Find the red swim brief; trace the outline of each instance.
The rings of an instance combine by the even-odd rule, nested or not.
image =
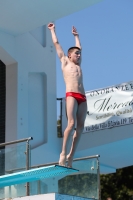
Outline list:
[[[80,102],[81,103],[86,101],[86,96],[80,93],[71,92],[67,92],[66,94],[66,98],[70,96],[74,97],[77,101],[79,106]]]

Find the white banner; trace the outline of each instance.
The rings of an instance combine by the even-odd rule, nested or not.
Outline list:
[[[133,81],[126,83],[106,88],[104,88],[88,92],[86,92],[87,102],[87,114],[85,122],[85,127],[83,133],[95,131],[103,129],[111,128],[124,125],[131,124],[133,123]]]
[[[133,122],[133,81],[129,81],[131,82],[124,83],[117,85],[92,91],[86,92],[87,102],[87,113],[85,123],[85,127],[83,133],[101,130],[102,129],[106,129],[120,126],[125,125],[132,124]],[[62,131],[63,133],[67,125],[66,111],[65,106],[66,102],[64,97],[63,99],[63,103],[62,114]]]

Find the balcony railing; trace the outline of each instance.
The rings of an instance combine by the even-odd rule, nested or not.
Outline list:
[[[81,158],[77,158],[73,160],[73,168],[77,169],[80,171],[69,175],[53,176],[52,178],[42,179],[32,182],[23,184],[19,184],[3,187],[5,188],[0,188],[0,199],[20,197],[24,196],[41,194],[54,193],[64,194],[78,196],[93,199],[100,200],[100,183],[99,160],[99,155],[90,156]],[[46,163],[40,165],[30,166],[30,147],[29,143],[32,138],[27,138],[25,139],[19,140],[6,143],[0,144],[0,148],[5,147],[2,149],[0,149],[0,175],[11,174],[22,171],[32,169],[48,166],[55,165],[59,162]]]

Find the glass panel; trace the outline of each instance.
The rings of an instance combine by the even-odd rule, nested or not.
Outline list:
[[[99,199],[99,176],[98,159],[96,158],[92,158],[94,159],[90,159],[75,161],[73,163],[73,168],[77,169],[80,171],[78,172],[73,172],[73,174],[65,176],[67,175],[53,176],[54,177],[38,180],[39,181],[30,182],[30,195],[44,194],[51,193],[57,193],[66,195],[77,196],[86,198],[91,199]],[[0,150],[0,175],[13,173],[15,172],[22,171],[26,169],[26,157],[25,152],[26,148],[25,144]],[[26,189],[25,184],[20,184],[18,185],[14,185],[3,188],[0,188],[0,199],[11,198],[25,196],[26,194]]]
[[[62,176],[54,177],[33,182],[30,183],[30,195],[42,194],[49,193],[57,193],[71,195],[83,197],[93,199],[98,199],[99,187],[98,161],[97,158],[93,158],[93,159],[82,160],[73,162],[73,168],[80,170],[77,174],[77,172],[67,176]]]
[[[0,149],[0,175],[2,175],[13,174],[11,173],[22,171],[26,169],[26,153],[25,155],[26,148],[26,144],[19,144],[17,145],[13,145],[9,147],[10,146],[5,147],[5,149]],[[0,188],[0,199],[10,198],[14,197],[25,196],[26,194],[26,189],[25,184],[19,184],[21,185],[16,185],[4,187],[5,188]]]

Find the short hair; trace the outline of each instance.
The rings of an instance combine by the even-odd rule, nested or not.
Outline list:
[[[81,50],[79,47],[73,46],[74,47],[70,47],[68,50],[68,54],[72,52],[73,52],[74,49]]]

